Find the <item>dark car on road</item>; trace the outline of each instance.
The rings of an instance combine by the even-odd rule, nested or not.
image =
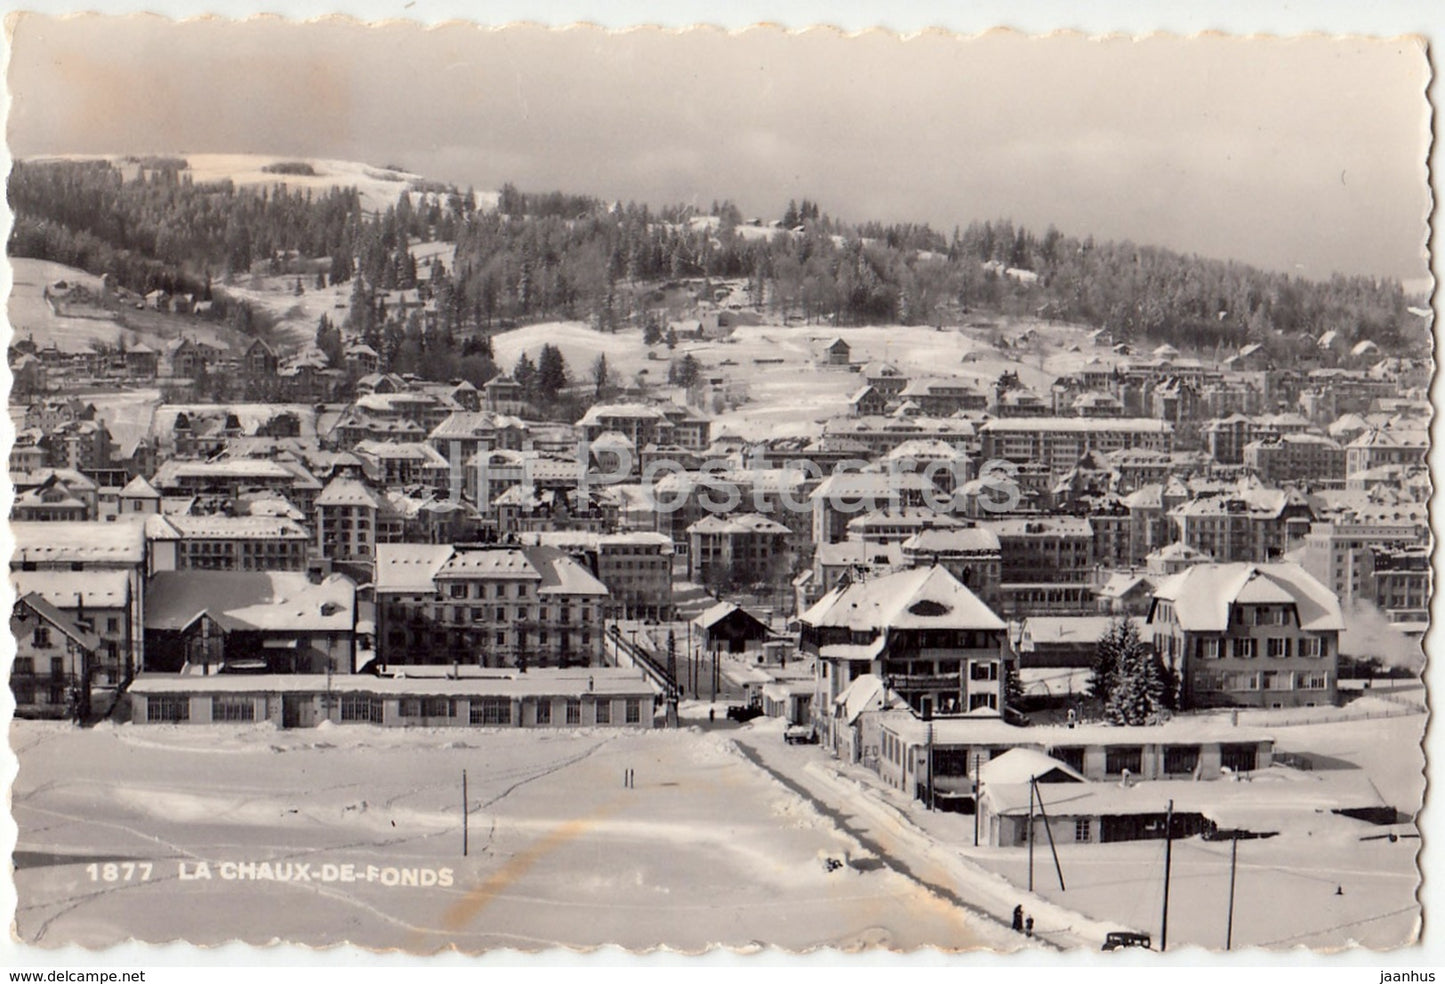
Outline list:
[[[1101,949],[1105,951],[1128,948],[1139,948],[1152,949],[1152,940],[1150,934],[1138,932],[1109,932]]]

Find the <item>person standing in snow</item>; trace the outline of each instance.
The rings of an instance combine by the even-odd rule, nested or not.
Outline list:
[[[1021,905],[1016,905],[1012,914],[1012,929],[1016,932],[1022,932],[1024,927],[1024,912]]]
[[[1025,928],[1025,935],[1031,939],[1033,936],[1034,920],[1032,916],[1028,916],[1025,920],[1024,926]]]

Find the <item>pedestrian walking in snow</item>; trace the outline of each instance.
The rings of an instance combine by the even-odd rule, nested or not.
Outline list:
[[[1024,927],[1024,911],[1021,905],[1017,905],[1013,911],[1012,916],[1012,929],[1016,932],[1022,932]]]
[[[1026,936],[1032,938],[1034,925],[1034,920],[1032,916],[1028,916],[1025,920],[1024,926]]]

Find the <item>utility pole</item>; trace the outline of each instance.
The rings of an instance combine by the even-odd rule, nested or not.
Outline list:
[[[1029,787],[1030,792],[1027,833],[1028,855],[1028,891],[1033,893],[1034,887],[1034,794],[1035,790],[1033,777],[1031,775]]]
[[[1038,804],[1039,811],[1044,823],[1046,833],[1052,854],[1061,891],[1066,891],[1060,863],[1052,833],[1050,821],[1044,807],[1041,792],[1038,788],[1036,778],[1031,778],[1031,782]]]
[[[1236,830],[1231,840],[1231,856],[1228,910],[1226,936],[1226,951],[1230,950],[1232,946],[1232,931],[1234,908],[1237,862],[1237,850],[1240,831]]]
[[[981,788],[979,778],[979,756],[975,753],[973,760],[974,800],[974,847],[979,846],[980,824],[980,812]]]
[[[1167,949],[1168,915],[1170,880],[1172,861],[1172,824],[1173,800],[1169,799],[1166,817],[1166,841],[1164,882],[1161,923],[1161,953]]]
[[[462,771],[462,796],[463,818],[463,857],[468,856],[469,845],[468,841],[469,837],[469,819],[468,796],[467,774],[465,768]]]
[[[934,727],[932,717],[932,705],[931,701],[925,705],[927,771],[927,783],[928,809],[932,812],[935,808],[934,783],[934,758],[933,754],[934,736]]]

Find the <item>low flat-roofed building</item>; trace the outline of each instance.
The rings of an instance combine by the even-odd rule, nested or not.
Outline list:
[[[322,723],[430,727],[653,727],[656,691],[639,671],[595,666],[586,670],[537,668],[524,672],[489,671],[484,675],[463,672],[453,675],[417,675],[397,676],[300,674],[292,675],[225,674],[205,676],[142,674],[129,687],[135,723],[230,723],[271,722],[281,727],[311,727]]]
[[[1117,726],[1098,724],[1016,727],[996,718],[937,718],[927,723],[907,709],[890,709],[860,716],[862,745],[880,749],[872,767],[888,785],[920,797],[927,789],[930,740],[934,789],[971,790],[973,777],[984,764],[1016,747],[1045,753],[1090,780],[1119,782],[1127,771],[1132,780],[1183,778],[1209,780],[1268,768],[1273,760],[1274,738],[1266,732],[1232,724],[1229,716],[1180,717],[1152,726]]]

